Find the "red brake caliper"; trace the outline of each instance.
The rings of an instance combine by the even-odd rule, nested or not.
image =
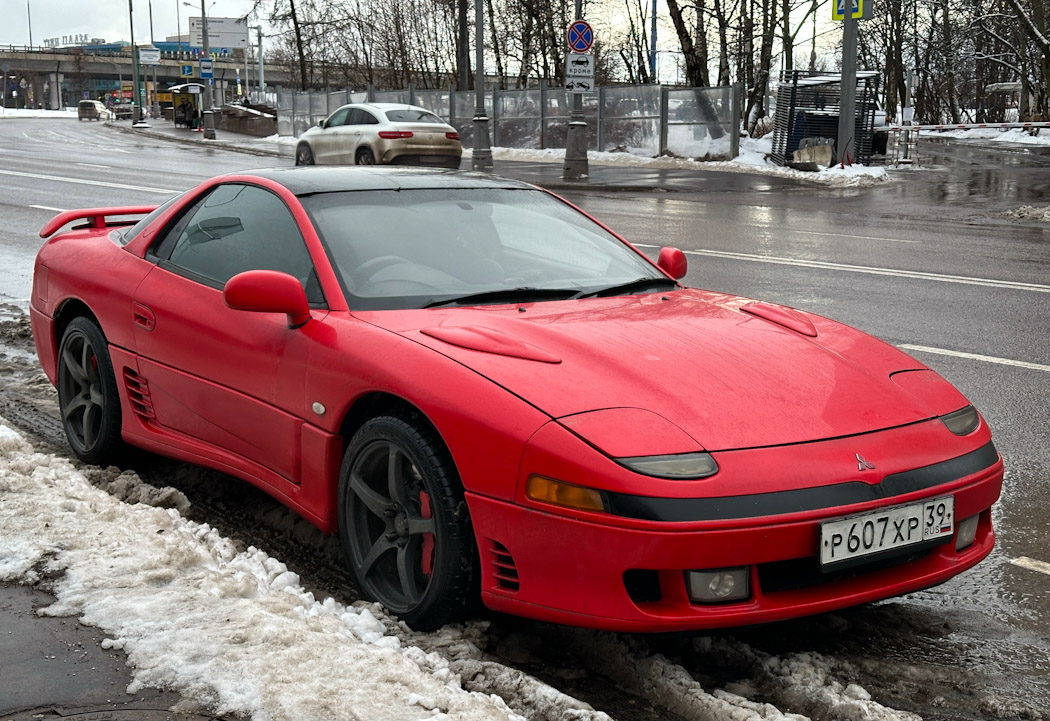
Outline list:
[[[421,565],[421,569],[424,574],[428,576],[432,575],[434,556],[434,536],[430,533],[424,533],[423,539]],[[429,495],[424,491],[420,491],[420,514],[422,518],[427,519],[432,517]]]

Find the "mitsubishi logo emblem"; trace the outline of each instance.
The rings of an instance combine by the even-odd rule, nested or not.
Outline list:
[[[876,466],[862,457],[859,453],[855,454],[858,464],[858,471],[870,470],[874,470]]]

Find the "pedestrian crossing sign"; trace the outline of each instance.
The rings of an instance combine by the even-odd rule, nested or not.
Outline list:
[[[193,69],[194,69],[192,64],[180,64],[180,78],[190,78],[194,77]]]
[[[834,0],[832,4],[832,19],[835,21],[843,21],[848,3],[851,11],[851,17],[855,19],[869,19],[871,16],[871,8],[874,0]]]

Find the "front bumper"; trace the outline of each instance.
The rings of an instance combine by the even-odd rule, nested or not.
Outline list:
[[[551,622],[619,631],[648,632],[686,631],[764,623],[821,613],[913,592],[941,583],[973,566],[990,553],[995,542],[990,508],[1001,493],[1003,462],[991,446],[991,465],[933,486],[909,490],[889,498],[787,512],[689,522],[667,522],[549,510],[468,493],[467,498],[481,554],[483,601],[491,609]],[[950,494],[955,498],[956,534],[961,520],[979,515],[975,542],[957,552],[953,538],[941,545],[911,549],[898,555],[834,573],[822,574],[818,560],[819,525],[822,521]],[[701,604],[690,601],[684,573],[691,570],[743,567],[749,568],[750,597],[742,601],[719,604]],[[889,433],[891,443],[898,433]]]

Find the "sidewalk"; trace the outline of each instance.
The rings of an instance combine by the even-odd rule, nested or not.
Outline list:
[[[811,184],[791,178],[699,168],[682,169],[589,164],[589,177],[583,181],[574,182],[562,180],[562,162],[504,160],[496,157],[493,172],[498,175],[519,180],[560,192],[572,191],[635,192],[646,191],[724,193],[759,192],[774,192],[788,188],[813,188]],[[205,140],[202,132],[176,127],[169,121],[153,120],[148,128],[133,128],[123,123],[109,123],[110,127],[126,132],[136,133],[169,141],[222,149],[276,159],[281,166],[294,164],[294,144],[217,129],[215,140]],[[465,155],[460,170],[471,170],[470,157]]]

